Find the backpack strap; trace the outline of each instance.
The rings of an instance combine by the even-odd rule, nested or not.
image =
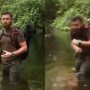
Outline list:
[[[0,32],[0,41],[2,37],[2,36],[6,35],[4,34],[4,30],[2,29]]]
[[[0,45],[1,43],[1,39],[4,35],[4,31],[3,28],[0,32]],[[0,64],[1,62],[1,53],[3,52],[2,49],[2,45],[0,48]]]
[[[18,50],[19,46],[17,37],[19,33],[19,32],[17,28],[13,28],[15,29],[11,30],[12,35],[11,33],[11,39],[13,43],[13,44]]]
[[[11,34],[13,44],[15,48],[16,47],[18,50],[20,48],[17,37],[19,33],[19,32],[18,28],[15,28],[12,32],[12,36]],[[20,54],[22,55],[18,55],[20,56],[18,57],[20,60],[21,63],[22,57],[24,55]]]

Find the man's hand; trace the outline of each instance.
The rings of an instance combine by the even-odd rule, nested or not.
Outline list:
[[[79,45],[79,40],[75,39],[73,39],[72,42],[73,44],[78,45]]]
[[[81,48],[77,47],[74,49],[77,54],[80,53],[82,53],[83,52]]]
[[[82,48],[79,47],[78,44],[77,40],[73,39],[71,43],[72,48],[73,48],[76,53],[82,53],[83,52]]]
[[[2,51],[6,54],[1,55],[2,59],[5,61],[7,61],[11,59],[12,53],[4,50]]]

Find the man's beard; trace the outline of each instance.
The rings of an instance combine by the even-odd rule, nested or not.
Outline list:
[[[2,25],[4,27],[2,28],[9,29],[11,27],[11,23],[9,24],[8,24],[4,25],[6,24]]]
[[[74,29],[72,29],[70,30],[77,32],[81,31],[82,27]]]

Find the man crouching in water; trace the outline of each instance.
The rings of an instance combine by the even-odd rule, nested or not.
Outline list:
[[[17,31],[19,32],[17,35],[17,41],[20,47],[20,48],[17,49],[13,43],[14,41],[12,37],[12,32],[14,32],[15,28],[13,26],[13,15],[9,12],[4,12],[6,13],[2,13],[1,21],[2,23],[2,28],[0,38],[0,46],[2,50],[1,61],[2,61],[3,71],[3,80],[4,78],[9,80],[10,82],[14,82],[18,80],[19,80],[20,66],[20,58],[19,58],[22,53],[27,51],[27,46],[23,33],[21,31]]]
[[[86,80],[90,78],[90,29],[85,27],[84,22],[82,17],[78,16],[74,17],[73,17],[71,21],[71,38],[72,42],[71,40],[71,45],[74,50],[76,54],[76,66],[75,67],[77,75],[78,80],[82,81],[85,80]]]

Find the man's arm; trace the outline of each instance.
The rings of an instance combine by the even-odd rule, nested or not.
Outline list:
[[[19,43],[20,47],[19,49],[13,52],[16,56],[18,56],[24,52],[28,51],[27,50],[27,46],[26,41],[22,41],[24,42]]]
[[[75,40],[72,40],[71,45],[72,48],[74,49],[75,53],[82,53],[82,49],[77,45],[72,42]]]
[[[79,45],[80,44],[82,46],[86,47],[90,47],[90,39],[87,41],[80,40],[74,39],[73,42],[75,45]]]
[[[82,45],[80,46],[90,47],[90,40],[86,41],[82,41],[78,42]]]
[[[86,35],[88,39],[87,41],[74,39],[74,43],[77,45],[81,44],[79,45],[86,47],[90,47],[90,29],[89,29],[87,30],[86,31]]]
[[[27,51],[27,46],[26,41],[22,41],[24,42],[19,43],[20,47],[19,49],[13,52],[10,52],[4,50],[2,51],[6,54],[1,55],[2,58],[6,61],[8,61],[11,57],[12,59],[12,53],[13,53],[15,57],[19,56],[21,53],[22,55],[22,53]]]

